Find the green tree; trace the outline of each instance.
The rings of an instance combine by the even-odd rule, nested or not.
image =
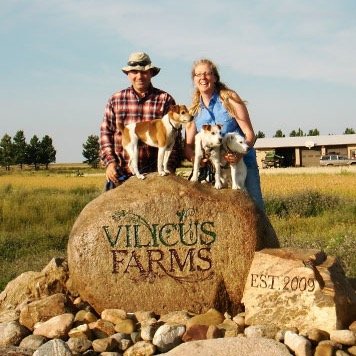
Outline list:
[[[41,152],[40,153],[40,163],[44,164],[47,170],[49,164],[56,161],[56,151],[53,145],[52,140],[48,135],[45,135],[42,139],[40,143]]]
[[[305,136],[303,130],[300,129],[300,127],[297,131],[293,130],[291,131],[289,136],[292,137],[300,137]]]
[[[318,136],[320,135],[319,130],[315,128],[316,129],[313,129],[309,130],[308,135],[309,136]]]
[[[265,138],[265,134],[261,131],[258,131],[257,136],[256,134],[256,138]]]
[[[6,170],[10,170],[10,166],[15,163],[14,162],[14,153],[12,139],[8,134],[5,134],[2,138],[0,142],[0,161],[1,165],[5,167]]]
[[[282,131],[281,129],[278,129],[273,137],[285,137],[285,136]]]
[[[27,145],[26,156],[26,163],[30,165],[34,165],[35,170],[39,170],[39,165],[41,162],[41,150],[42,150],[40,141],[36,135],[34,135],[31,139],[29,144]]]
[[[26,162],[26,153],[27,145],[24,133],[24,131],[20,130],[18,131],[17,131],[13,139],[14,158],[15,164],[19,164],[21,169],[23,168],[23,164],[27,163]]]
[[[343,134],[355,134],[355,132],[353,128],[346,128]]]
[[[83,155],[85,159],[82,163],[88,163],[91,167],[96,168],[98,167],[99,163],[99,148],[100,150],[99,137],[96,135],[92,135],[88,136],[87,141],[82,145],[83,147],[82,155]]]

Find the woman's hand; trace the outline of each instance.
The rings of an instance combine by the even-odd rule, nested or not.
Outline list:
[[[234,153],[226,153],[224,157],[226,161],[230,164],[235,164],[239,162],[242,159],[243,155],[244,154]]]

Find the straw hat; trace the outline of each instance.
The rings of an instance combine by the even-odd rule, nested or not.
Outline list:
[[[152,71],[152,76],[156,76],[159,73],[160,69],[152,64],[149,55],[143,52],[135,52],[130,55],[126,66],[122,68],[122,71],[126,74],[130,71],[134,70],[139,71],[153,70]]]

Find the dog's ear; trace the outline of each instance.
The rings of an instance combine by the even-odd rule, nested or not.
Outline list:
[[[221,130],[223,126],[222,124],[217,124],[217,127]]]
[[[189,112],[186,106],[184,105],[180,105],[178,106],[179,108],[179,113],[182,115],[189,114]]]
[[[211,125],[209,124],[204,124],[203,126],[202,124],[202,129],[205,131],[211,131]]]
[[[179,105],[172,105],[169,107],[169,111],[178,113],[180,112],[180,108]]]

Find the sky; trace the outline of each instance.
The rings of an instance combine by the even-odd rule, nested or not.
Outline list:
[[[153,63],[162,69],[159,75],[153,78],[153,85],[172,94],[177,103],[189,106],[193,89],[190,73],[193,61],[202,58],[208,58],[217,64],[222,81],[237,92],[246,101],[255,132],[261,131],[270,138],[280,129],[287,137],[291,131],[301,129],[305,132],[317,128],[321,135],[342,134],[346,128],[356,128],[356,0],[204,0],[131,0],[0,0],[0,139],[6,133],[13,137],[19,129],[24,131],[27,143],[36,134],[41,140],[44,135],[49,135],[57,152],[56,159],[57,163],[77,163],[83,161],[83,146],[89,135],[99,135],[105,105],[113,93],[129,86],[128,78],[121,71],[131,52],[143,51],[149,54]]]

